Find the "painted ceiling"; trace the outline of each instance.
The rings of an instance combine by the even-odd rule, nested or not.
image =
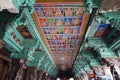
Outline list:
[[[91,17],[89,16],[93,14],[88,14],[86,12],[86,7],[83,2],[82,0],[78,1],[77,0],[73,2],[63,1],[65,2],[58,0],[60,1],[55,1],[51,0],[51,4],[49,1],[39,1],[37,0],[35,5],[34,6],[34,12],[33,17],[35,24],[36,24],[42,38],[47,47],[47,48],[55,63],[58,69],[64,70],[71,69],[75,60],[81,45],[84,39],[85,34],[88,27],[88,22],[90,18]],[[110,32],[112,28],[110,25],[111,24],[105,24],[101,22],[100,25],[96,26],[96,30],[94,34],[94,37],[104,37]],[[89,33],[91,33],[90,31]],[[42,3],[39,3],[40,2]]]
[[[81,29],[85,12],[85,8],[83,4],[79,2],[80,3],[73,2],[75,3],[52,3],[45,3],[39,4],[39,3],[34,5],[34,9],[35,15],[37,19],[39,27],[39,30],[46,45],[47,46],[50,53],[53,57],[55,61],[55,62],[59,68],[63,69],[63,70],[67,68],[67,69],[72,67],[73,62],[75,59],[76,54],[77,56],[77,50],[79,47],[81,40],[82,40],[80,34]]]
[[[36,3],[33,4],[32,2],[28,1],[29,6],[26,6],[26,3],[21,2],[21,4],[17,3],[22,6],[23,10],[22,13],[18,14],[12,14],[5,11],[4,13],[4,11],[0,13],[1,20],[0,20],[2,27],[0,28],[2,37],[0,36],[7,44],[7,46],[6,46],[0,50],[0,52],[7,56],[9,56],[12,58],[27,59],[28,63],[26,64],[29,66],[36,66],[38,70],[42,70],[46,72],[51,75],[56,76],[60,71],[58,73],[58,70],[67,71],[73,70],[73,74],[75,71],[75,75],[79,75],[85,70],[90,68],[90,66],[95,66],[95,62],[97,64],[98,59],[95,55],[95,59],[92,59],[94,56],[92,52],[89,52],[95,50],[100,58],[112,56],[113,57],[114,55],[108,51],[107,52],[107,53],[104,51],[108,50],[115,49],[116,53],[119,49],[119,45],[115,45],[119,43],[114,41],[120,39],[119,35],[120,35],[119,25],[120,21],[119,16],[118,18],[120,11],[116,12],[119,8],[119,4],[112,6],[112,4],[104,7],[102,3],[102,8],[100,8],[98,1],[102,1],[98,0],[97,1],[89,0],[78,0],[74,0],[74,2],[70,2],[73,0],[64,0],[66,1],[60,0],[36,0]],[[4,22],[6,25],[6,22],[11,22],[7,24],[5,28],[3,28],[4,26]],[[105,0],[103,3],[107,4],[108,0]],[[2,44],[0,47],[4,47],[4,44],[0,41]],[[86,52],[88,52],[92,53],[91,55]],[[109,11],[105,13],[102,13],[106,11]],[[102,40],[103,44],[101,44],[100,40],[101,42]],[[32,13],[33,9],[35,11]],[[115,12],[110,12],[112,10]],[[16,16],[18,16],[17,19],[16,18],[15,20]],[[12,19],[14,21],[11,23]],[[9,53],[12,52],[11,54],[6,54]],[[9,6],[7,9],[9,10]],[[101,53],[101,49],[103,50]],[[104,43],[103,41],[105,38]],[[8,51],[5,50],[8,49]],[[114,3],[115,4],[118,2]],[[31,5],[29,4],[32,3]],[[107,49],[110,48],[112,49]]]

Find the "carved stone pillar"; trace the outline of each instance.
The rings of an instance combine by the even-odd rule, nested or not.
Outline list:
[[[4,44],[0,39],[0,50],[4,45]]]
[[[22,68],[20,68],[17,73],[15,80],[20,80],[24,77],[22,75],[23,71],[22,73]]]
[[[114,65],[115,70],[117,71],[118,75],[120,75],[120,65]]]
[[[7,70],[5,78],[5,80],[9,80],[9,76],[12,66],[12,64],[10,63],[8,63]]]
[[[7,66],[8,62],[5,61],[3,65],[3,73],[2,71],[3,77],[2,75],[3,79],[4,80],[5,80],[5,78],[7,74],[8,68],[8,64]]]
[[[119,63],[120,59],[120,58],[108,58],[104,59],[111,65],[114,66],[115,69],[118,75],[120,75],[120,61]]]
[[[10,80],[14,80],[19,69],[19,60],[18,59],[14,59],[12,62],[11,68],[9,74],[8,75],[8,79]]]
[[[36,74],[35,76],[36,73],[35,72],[36,68],[34,67],[28,67],[26,71],[25,78],[25,80],[36,80]]]
[[[43,71],[39,70],[37,72],[37,80],[42,80]]]
[[[89,80],[87,73],[83,73],[81,76],[82,80]]]
[[[80,76],[76,78],[78,79],[76,80],[82,80]]]
[[[110,67],[106,66],[104,67],[103,68],[104,72],[106,77],[107,77],[107,79],[113,80],[113,77],[110,71]]]

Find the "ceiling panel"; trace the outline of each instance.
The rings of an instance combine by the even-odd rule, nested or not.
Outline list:
[[[41,3],[43,4],[38,3],[34,5],[34,11],[35,13],[33,17],[35,18],[35,22],[37,25],[41,35],[51,55],[55,61],[57,65],[60,69],[65,70],[71,68],[77,54],[77,52],[80,46],[80,44],[82,40],[83,35],[85,31],[86,25],[89,17],[85,17],[85,11],[86,9],[82,3],[78,2],[79,3],[73,2],[75,3],[55,3],[57,4],[49,3]]]
[[[105,24],[101,23],[97,28],[97,30],[95,34],[94,33],[94,37],[105,37],[111,30],[111,25],[109,24]]]

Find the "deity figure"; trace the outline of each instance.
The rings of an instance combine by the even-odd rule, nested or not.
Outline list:
[[[74,35],[74,37],[77,41],[79,38],[79,36],[78,35]],[[77,32],[77,34],[78,34],[78,33]]]
[[[69,17],[73,15],[73,9],[71,8],[66,8],[65,11],[65,16],[68,17]]]
[[[46,36],[47,40],[51,40],[51,36],[49,35]]]
[[[57,19],[59,20],[56,20],[56,26],[62,26],[63,25],[63,21],[61,19]]]
[[[56,36],[52,35],[52,39],[55,40],[56,40]]]
[[[81,20],[79,18],[75,18],[72,22],[73,26],[80,26]]]
[[[56,40],[60,40],[60,35],[56,35]]]
[[[46,23],[43,19],[41,22],[41,26],[46,26]]]
[[[14,32],[12,32],[11,35],[14,40],[15,40],[16,36]]]
[[[62,11],[59,7],[58,9],[57,7],[55,15],[57,17],[62,17],[63,16]]]
[[[16,43],[20,45],[21,44],[20,39],[17,38],[16,41]]]
[[[75,44],[75,41],[73,40],[72,39],[71,44]]]
[[[73,34],[78,34],[78,29],[76,28],[74,29],[73,30]]]
[[[71,29],[69,28],[65,28],[64,31],[65,34],[71,34]]]
[[[24,37],[29,37],[30,35],[30,33],[25,31],[23,31],[22,34]]]
[[[67,19],[65,23],[65,26],[70,26],[70,21]]]
[[[38,13],[39,17],[43,17],[44,15],[42,11],[40,10],[38,10]]]
[[[52,28],[50,32],[50,34],[56,34],[56,33],[55,29]]]
[[[77,8],[75,12],[75,16],[82,16],[83,14],[83,9],[81,8]]]
[[[54,13],[53,12],[49,7],[46,12],[46,16],[49,17],[54,17]]]
[[[66,40],[67,38],[68,37],[64,36],[63,35],[62,40]]]
[[[50,29],[45,29],[45,33],[47,34],[50,34]]]
[[[54,22],[51,20],[48,22],[48,26],[54,26]]]
[[[60,28],[57,28],[57,34],[60,34],[61,31]]]

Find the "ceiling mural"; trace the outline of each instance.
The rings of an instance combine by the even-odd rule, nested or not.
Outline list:
[[[97,28],[97,30],[94,36],[97,37],[104,37],[110,32],[112,27],[111,26],[110,24],[105,24],[101,23]]]
[[[54,58],[56,62],[57,65],[63,65],[60,67],[64,68],[64,66],[68,66],[66,67],[70,68],[73,62],[74,55],[77,54],[76,49],[77,48],[79,47],[78,43],[79,43],[81,39],[80,37],[80,33],[81,25],[83,21],[83,16],[85,12],[85,7],[84,7],[79,3],[73,3],[72,5],[67,3],[68,4],[55,4],[46,3],[42,4],[35,4],[35,13],[39,22],[39,24],[41,31],[39,32],[42,32],[45,39],[45,41],[44,41],[50,49],[51,54]]]

